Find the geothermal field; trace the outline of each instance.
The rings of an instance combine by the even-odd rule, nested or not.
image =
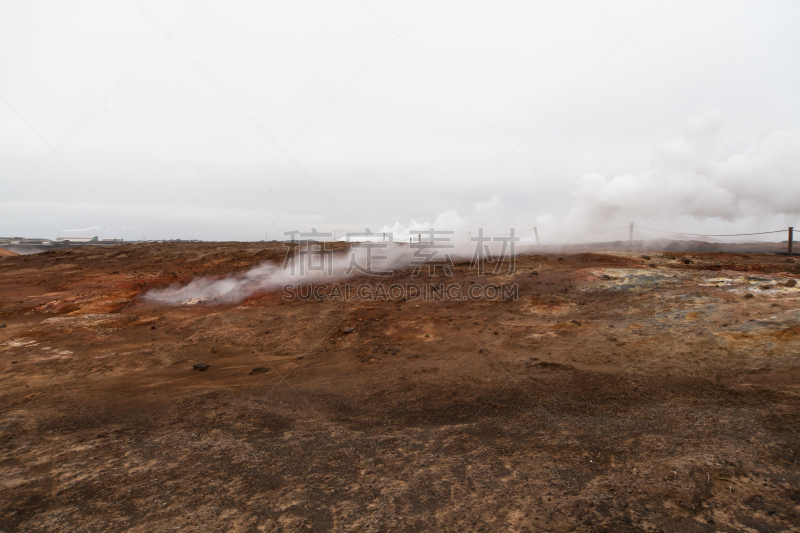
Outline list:
[[[288,294],[278,284],[286,249],[282,243],[193,243],[85,246],[25,256],[0,256],[0,531],[360,531],[589,531],[628,532],[797,531],[800,521],[800,262],[782,253],[633,252],[623,246],[616,250],[518,254],[513,272],[471,269],[469,258],[455,260],[451,274],[399,270],[391,279],[352,273],[331,278],[308,276]],[[390,285],[427,287],[421,294],[384,290]]]

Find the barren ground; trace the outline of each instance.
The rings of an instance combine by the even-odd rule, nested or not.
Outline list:
[[[0,369],[0,531],[665,531],[797,531],[800,526],[800,295],[800,263],[778,254],[634,253],[598,253],[519,256],[514,276],[478,277],[467,263],[457,264],[453,281],[463,284],[517,284],[519,299],[500,301],[282,301],[280,293],[260,293],[239,304],[165,307],[141,299],[146,289],[244,270],[263,261],[280,261],[284,251],[280,243],[157,243],[83,248],[0,258]],[[210,365],[207,371],[193,371],[195,362]],[[391,282],[411,282],[408,271]]]

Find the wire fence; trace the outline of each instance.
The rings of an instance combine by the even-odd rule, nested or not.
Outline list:
[[[762,235],[767,234],[782,233],[787,231],[787,229],[778,230],[772,231],[751,233],[729,234],[696,234],[661,230],[639,226],[640,229],[642,229],[670,234],[688,236],[722,237],[731,236],[741,236]]]
[[[631,222],[629,225],[600,231],[588,232],[562,232],[536,227],[514,232],[514,237],[528,234],[533,231],[535,235],[535,241],[528,242],[522,241],[521,244],[565,244],[561,242],[541,243],[539,232],[550,234],[577,237],[599,235],[625,230],[629,232],[628,238],[629,244],[633,246],[634,232],[638,230],[643,230],[684,237],[737,237],[775,234],[788,232],[788,253],[792,255],[793,227],[777,230],[759,232],[728,234],[688,233],[638,226]],[[448,236],[448,240],[455,240],[465,236],[471,241],[477,241],[482,238],[501,237],[509,237],[511,233],[499,234],[485,234],[481,231],[475,232],[476,238],[472,238],[473,231],[469,231],[456,235]],[[408,243],[425,243],[433,228],[409,232]],[[404,242],[395,240],[392,232],[377,232],[367,236],[378,238],[383,241]],[[338,240],[336,235],[355,235],[338,229],[332,232],[333,240]],[[647,238],[648,241],[653,239]]]

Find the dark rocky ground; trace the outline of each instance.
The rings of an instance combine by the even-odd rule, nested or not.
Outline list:
[[[519,299],[502,301],[282,301],[280,293],[259,293],[239,304],[165,307],[141,299],[146,289],[242,270],[264,261],[280,261],[284,249],[277,243],[187,243],[87,247],[0,259],[0,377],[0,530],[5,531],[698,531],[796,531],[800,526],[800,286],[790,286],[800,275],[800,263],[778,254],[632,253],[543,254],[519,256],[515,275],[478,278],[467,263],[455,265],[455,282],[518,285]],[[204,372],[191,370],[196,362],[210,365]]]

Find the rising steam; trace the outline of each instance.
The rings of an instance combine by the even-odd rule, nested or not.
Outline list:
[[[208,278],[196,278],[187,285],[151,290],[145,295],[145,299],[168,304],[192,304],[210,301],[217,303],[233,303],[241,301],[258,292],[276,291],[288,284],[311,283],[330,283],[351,277],[365,274],[353,265],[368,268],[372,272],[396,272],[413,268],[415,248],[390,242],[386,248],[374,249],[369,253],[365,247],[353,247],[344,252],[330,255],[330,276],[327,268],[319,268],[328,264],[321,262],[319,254],[299,254],[291,258],[285,266],[265,262],[245,272],[230,275],[222,279]],[[444,259],[441,254],[447,254],[452,262],[472,259],[474,248],[464,244],[454,244],[454,248],[442,250],[440,254],[430,259],[437,261]],[[489,247],[494,258],[498,257],[503,248],[501,243],[493,242]]]
[[[673,227],[680,221],[689,222],[692,233],[698,233],[708,225],[728,224],[730,230],[763,231],[765,222],[779,227],[800,213],[800,134],[778,130],[741,150],[725,148],[716,114],[709,112],[692,119],[685,126],[682,140],[656,145],[648,170],[638,174],[622,174],[608,179],[596,173],[587,173],[580,177],[572,194],[575,202],[565,217],[547,213],[524,220],[513,218],[498,197],[475,204],[472,211],[463,216],[454,210],[441,213],[430,223],[395,224],[381,228],[376,235],[385,232],[396,241],[405,242],[432,227],[454,231],[452,243],[457,247],[447,251],[453,260],[471,259],[474,249],[467,232],[483,228],[489,233],[507,233],[511,226],[519,232],[525,226],[537,226],[544,233],[547,229],[581,233],[607,229],[633,221],[640,223],[666,223]],[[145,297],[151,300],[172,304],[211,300],[222,302],[238,302],[259,291],[275,291],[287,283],[316,282],[327,283],[360,273],[347,270],[352,263],[366,264],[366,249],[352,247],[348,252],[331,256],[331,276],[302,266],[311,259],[306,256],[294,257],[286,269],[271,263],[264,263],[244,273],[234,274],[222,279],[198,278],[184,286],[150,291]],[[371,260],[372,270],[398,271],[407,268],[413,250],[406,245],[392,244],[382,252],[387,257]],[[533,234],[519,235],[530,243]],[[577,239],[587,242],[593,239],[578,235]],[[494,244],[493,253],[497,254],[500,245]],[[605,235],[606,240],[620,239]]]
[[[514,213],[495,195],[485,202],[477,202],[469,212],[461,214],[455,210],[441,213],[430,223],[412,221],[407,226],[399,223],[381,228],[403,238],[416,235],[417,230],[429,227],[453,229],[459,234],[482,227],[490,233],[507,232],[510,226],[520,231],[537,226],[546,242],[553,242],[555,237],[546,231],[578,234],[572,237],[558,237],[557,242],[568,240],[580,242],[626,238],[625,230],[618,234],[593,237],[590,233],[628,225],[631,221],[642,225],[692,233],[743,233],[779,229],[795,223],[800,209],[800,134],[792,131],[773,131],[762,139],[741,147],[734,146],[721,130],[721,118],[713,111],[707,111],[686,122],[681,140],[660,143],[654,149],[648,169],[638,174],[622,174],[609,178],[593,172],[582,174],[572,192],[573,204],[564,216],[554,213]],[[525,240],[533,240],[530,232]]]
[[[573,191],[574,203],[564,222],[571,228],[613,227],[617,224],[633,221],[667,222],[681,217],[694,219],[698,224],[711,219],[733,223],[740,222],[738,229],[757,231],[751,224],[753,220],[800,213],[800,134],[787,131],[775,131],[740,151],[734,148],[723,149],[728,140],[720,131],[720,119],[714,112],[692,118],[685,126],[682,140],[658,145],[654,150],[649,168],[640,174],[622,174],[609,179],[595,173],[584,174],[578,181],[577,189]]]

